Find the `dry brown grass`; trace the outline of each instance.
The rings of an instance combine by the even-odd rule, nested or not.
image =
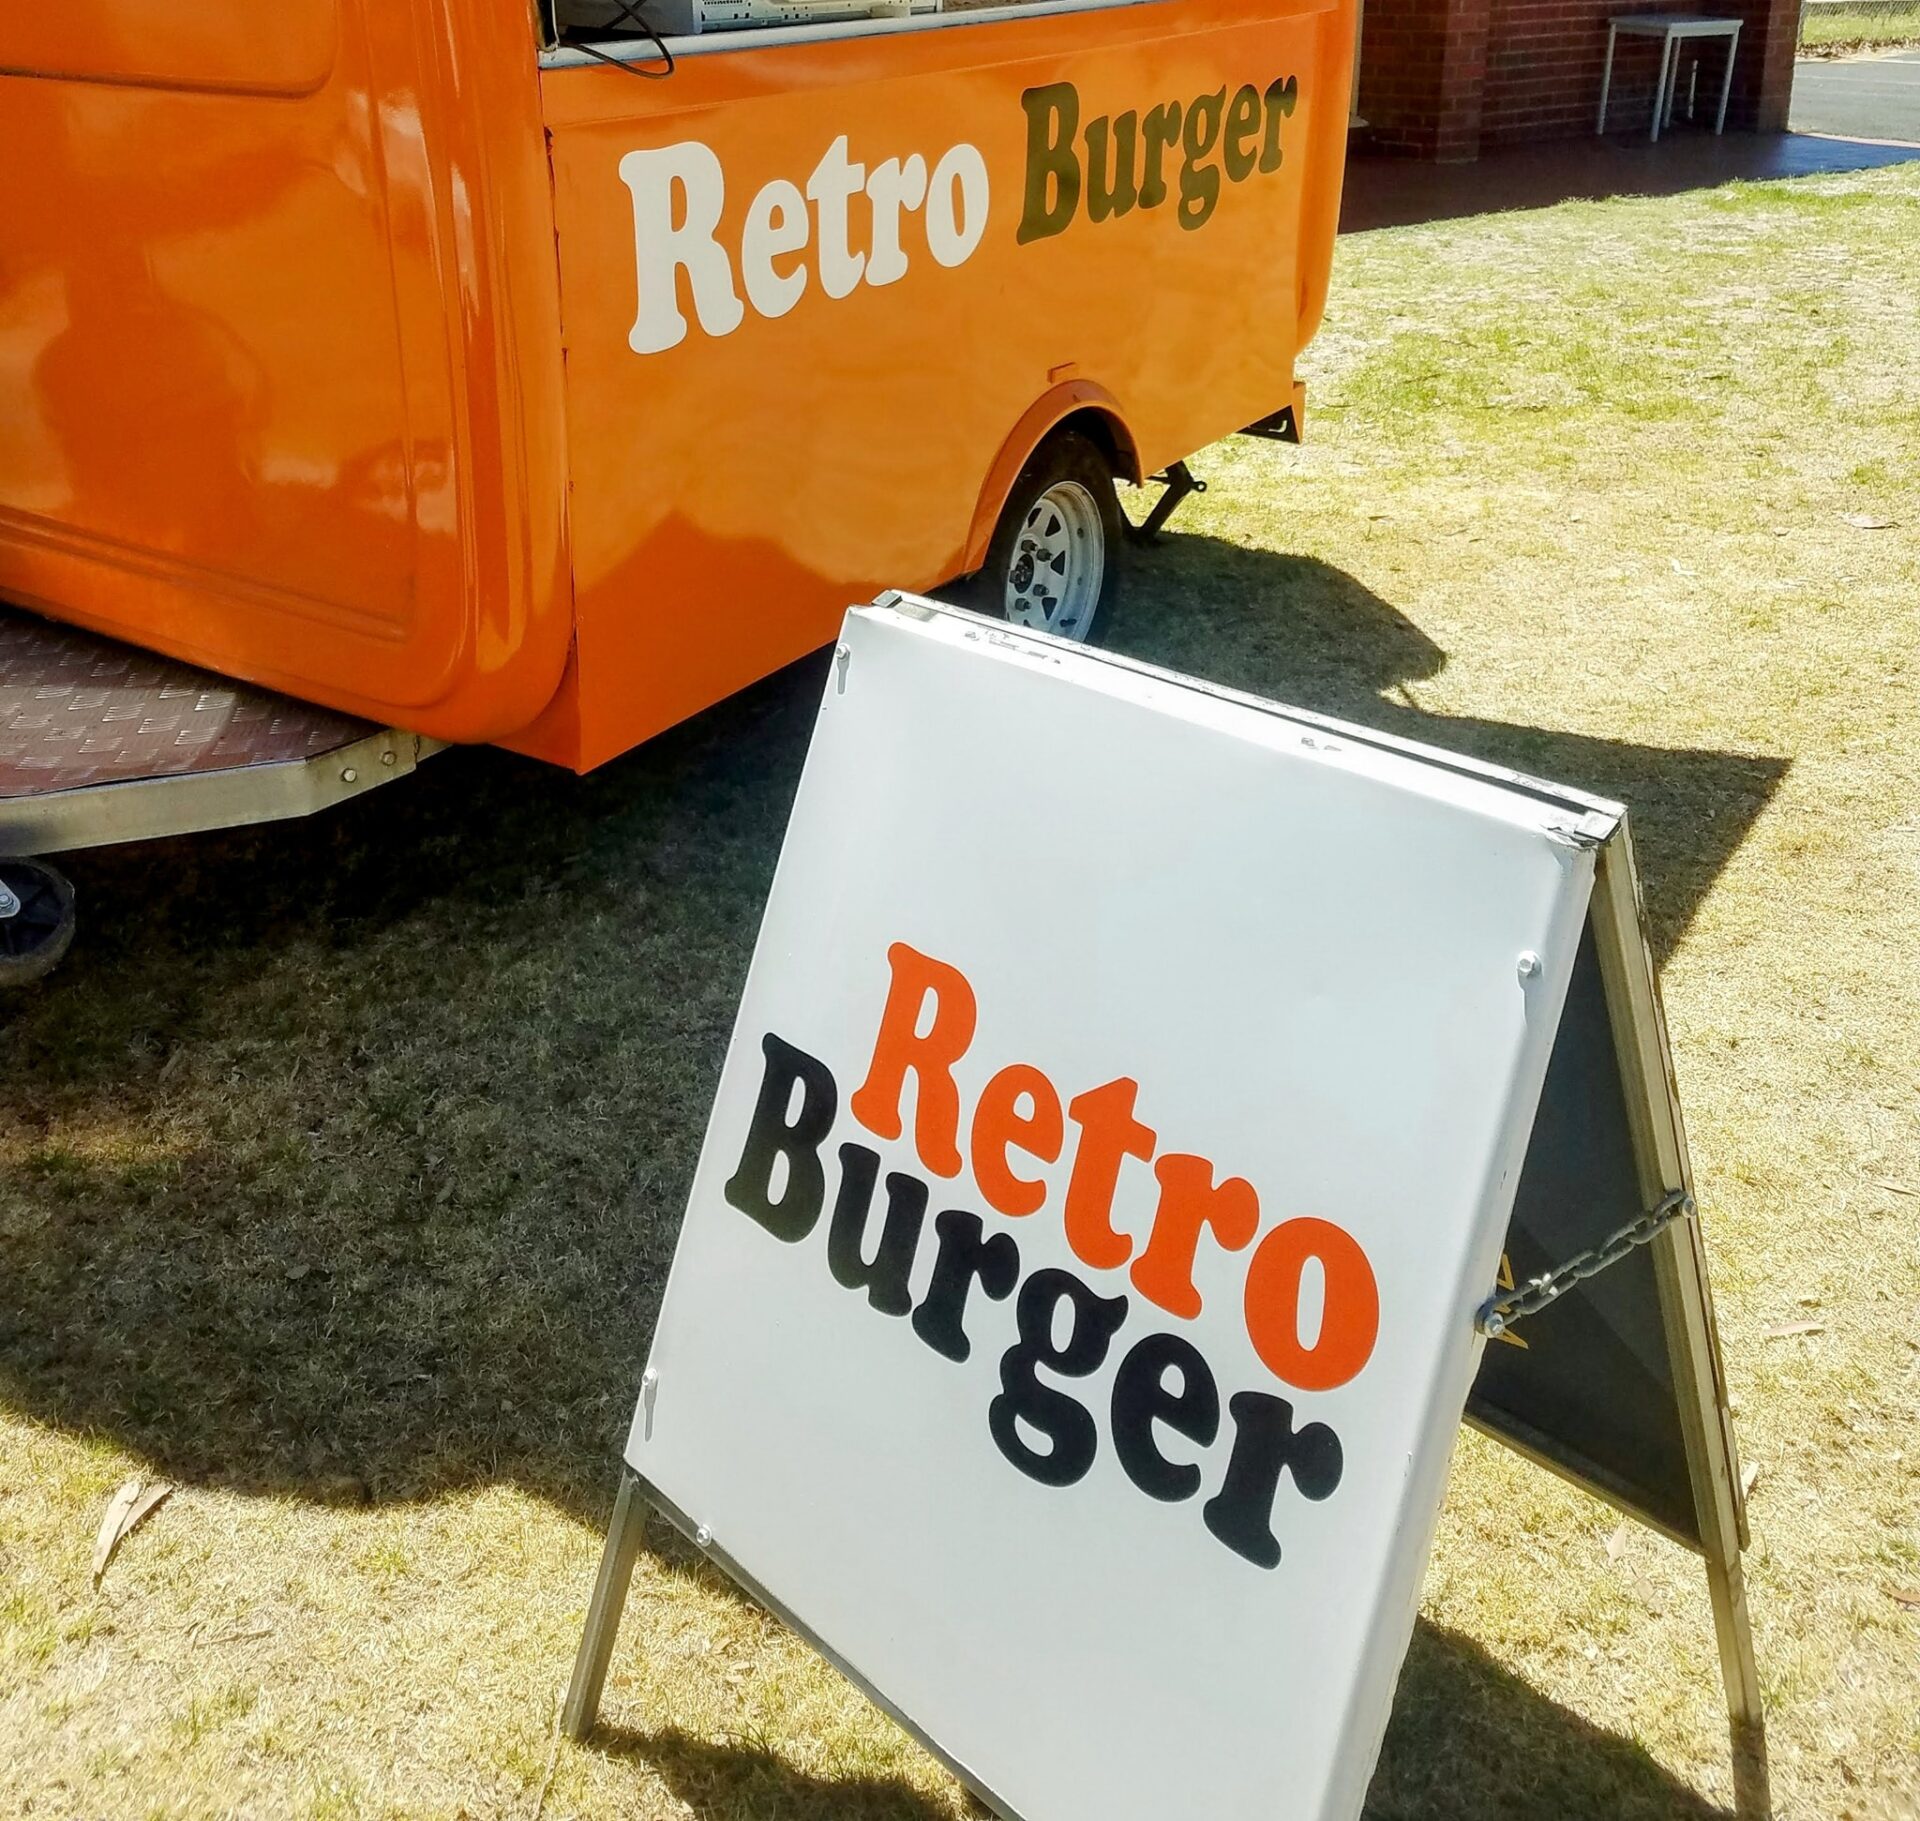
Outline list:
[[[455,754],[326,822],[77,860],[83,936],[63,974],[0,1018],[0,1812],[63,1815],[528,1816],[534,1808],[674,1224],[821,677],[806,665],[583,783],[495,754]],[[1302,453],[1234,441],[1195,464],[1214,485],[1142,571],[1115,638],[1142,655],[1602,789],[1633,805],[1652,900],[1744,1448],[1758,1470],[1750,1576],[1782,1816],[1892,1821],[1920,1783],[1920,1615],[1887,1592],[1920,1581],[1920,721],[1920,307],[1920,176],[1897,171],[1388,232],[1343,243],[1333,320],[1313,355],[1314,439]],[[1371,1813],[1386,1817],[1707,1815],[1728,1798],[1723,1716],[1701,1579],[1691,1558],[1639,1532],[1610,1557],[1611,1513],[1471,1436],[1465,1440]],[[557,1753],[546,1816],[935,1819],[965,1812],[954,1785],[792,1639],[663,1538],[641,1566],[599,1740]],[[91,1594],[86,1560],[106,1498],[136,1470],[182,1482]]]

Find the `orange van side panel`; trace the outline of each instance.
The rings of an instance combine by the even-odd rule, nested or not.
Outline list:
[[[0,18],[0,69],[37,75],[253,94],[308,94],[321,87],[334,67],[338,21],[332,0],[283,0],[273,8],[270,28],[257,0],[62,0],[58,6],[10,6]]]
[[[123,638],[345,710],[450,739],[492,739],[524,725],[553,697],[570,643],[557,278],[531,27],[523,7],[440,0],[63,0],[0,9],[0,593]]]
[[[666,81],[601,67],[549,68],[542,85],[552,150],[565,334],[578,649],[567,722],[580,766],[596,763],[830,639],[844,607],[889,586],[929,587],[962,571],[1002,445],[1037,401],[1058,390],[1111,398],[1149,472],[1289,402],[1296,350],[1319,316],[1341,176],[1352,30],[1348,0],[1291,8],[1245,0],[1157,0],[1157,4],[686,56]],[[1263,97],[1292,77],[1295,87],[1266,170],[1242,101],[1229,179],[1222,122],[1246,88]],[[1111,193],[1130,136],[1135,205],[1093,210],[1088,130],[1100,121]],[[1199,113],[1192,137],[1157,156],[1164,196],[1148,183],[1147,115],[1168,102]],[[1030,133],[1056,148],[1036,203],[1029,201]],[[923,201],[895,206],[860,188],[881,170],[882,195],[928,177]],[[1061,223],[1062,146],[1079,165],[1077,207]],[[847,192],[845,246],[829,215]],[[538,732],[524,744],[561,756]]]

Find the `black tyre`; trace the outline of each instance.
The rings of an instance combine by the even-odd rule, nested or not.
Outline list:
[[[57,870],[36,859],[0,859],[0,989],[24,985],[42,978],[64,957],[72,941],[75,923],[73,887]]]
[[[958,592],[962,604],[1021,626],[1079,642],[1096,642],[1103,636],[1120,584],[1125,544],[1113,473],[1103,452],[1087,436],[1068,430],[1046,439],[1014,483],[990,544],[985,564]]]

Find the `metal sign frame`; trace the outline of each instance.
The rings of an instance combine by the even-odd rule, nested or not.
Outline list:
[[[1736,1808],[1743,1817],[1770,1813],[1763,1702],[1748,1615],[1741,1555],[1750,1538],[1699,1219],[1689,1218],[1666,1225],[1651,1244],[1690,1468],[1728,1707]],[[1629,828],[1625,821],[1599,857],[1591,911],[1646,1207],[1677,1190],[1693,1196],[1693,1177]]]

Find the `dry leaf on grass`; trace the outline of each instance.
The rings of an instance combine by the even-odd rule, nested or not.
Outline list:
[[[1890,1598],[1904,1607],[1920,1609],[1920,1586],[1888,1586],[1885,1590]]]
[[[97,1590],[121,1542],[170,1496],[174,1486],[162,1479],[149,1483],[136,1476],[123,1483],[110,1500],[96,1540],[91,1566],[92,1585]]]
[[[1623,1520],[1606,1539],[1605,1551],[1609,1560],[1617,1562],[1626,1549],[1629,1533],[1629,1524]]]
[[[1750,1497],[1761,1472],[1760,1463],[1750,1461],[1743,1468],[1741,1479],[1741,1488],[1743,1497]]]
[[[1895,521],[1869,513],[1849,513],[1843,515],[1843,521],[1856,529],[1865,530],[1881,530],[1895,528]]]
[[[1825,1331],[1825,1323],[1811,1321],[1799,1321],[1778,1326],[1765,1331],[1763,1338],[1776,1339],[1821,1333]]]

